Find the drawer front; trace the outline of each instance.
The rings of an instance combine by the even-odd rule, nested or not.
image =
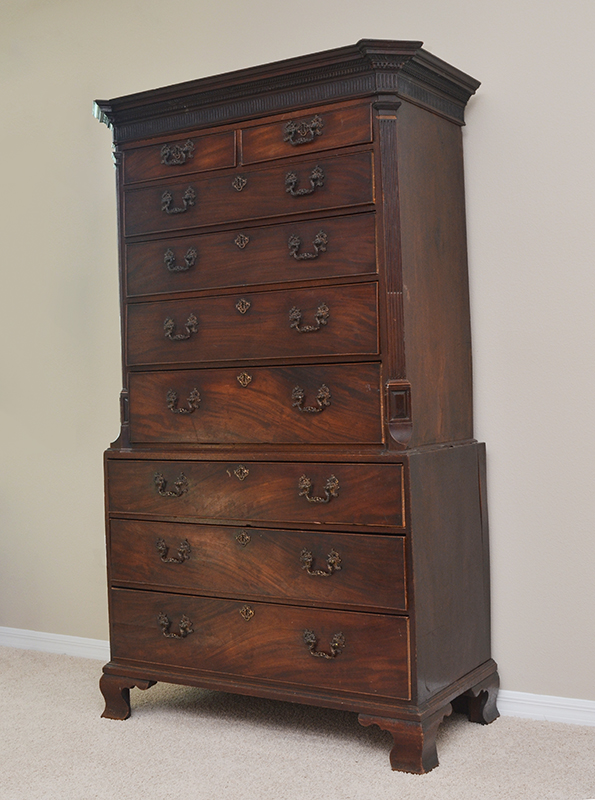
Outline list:
[[[260,599],[290,599],[309,604],[318,603],[341,606],[349,605],[406,611],[404,537],[357,534],[332,534],[199,525],[114,519],[110,525],[110,572],[112,584],[147,588]]]
[[[173,231],[222,223],[242,222],[247,220],[335,208],[349,207],[373,202],[372,153],[365,152],[339,158],[331,157],[323,158],[320,162],[302,161],[266,169],[243,170],[239,173],[205,179],[192,176],[181,182],[176,179],[146,188],[124,190],[124,229],[126,235]],[[295,176],[293,184],[289,176]]]
[[[130,375],[130,433],[132,442],[234,443],[361,443],[382,441],[380,401],[380,364],[356,364],[266,368],[195,370],[137,373]]]
[[[377,284],[359,285],[265,292],[147,303],[130,304],[127,308],[127,357],[129,365],[181,364],[214,361],[335,355],[376,355],[378,350],[377,307]]]
[[[215,522],[228,520],[244,524],[250,520],[281,524],[285,522],[307,527],[323,524],[348,528],[352,526],[404,527],[403,467],[399,464],[296,463],[256,462],[139,461],[109,460],[108,465],[109,510],[114,513],[196,519]]]
[[[333,611],[280,605],[116,589],[111,591],[111,637],[112,659],[142,661],[157,665],[264,679],[341,691],[408,699],[410,694],[408,621],[404,617],[362,613]],[[332,658],[313,657],[312,652],[324,652]]]
[[[376,273],[375,234],[375,221],[373,213],[344,217],[294,222],[289,224],[251,228],[240,228],[222,233],[197,235],[128,245],[126,251],[127,277],[127,293],[129,297],[286,281],[296,281]]]
[[[372,142],[372,125],[370,104],[361,106],[349,107],[317,113],[316,111],[302,112],[260,125],[242,130],[242,145],[243,163],[248,164],[273,159],[282,158],[364,143]]]
[[[233,167],[236,163],[235,150],[235,134],[232,130],[227,132],[200,136],[195,133],[177,136],[172,139],[162,140],[157,144],[153,143],[139,147],[125,150],[123,162],[124,181],[126,184],[160,178],[177,178],[183,175],[216,169]]]

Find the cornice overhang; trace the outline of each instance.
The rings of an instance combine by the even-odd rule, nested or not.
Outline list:
[[[295,110],[315,104],[381,94],[392,94],[422,106],[462,125],[466,103],[479,86],[479,82],[422,49],[422,42],[414,41],[362,40],[354,45],[272,63],[113,99],[96,101],[94,111],[96,117],[113,129],[115,142],[160,135],[175,130],[200,128],[268,114]]]

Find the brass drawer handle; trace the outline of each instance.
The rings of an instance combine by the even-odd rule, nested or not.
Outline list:
[[[195,247],[190,247],[187,251],[184,257],[184,265],[176,265],[176,258],[174,253],[169,247],[164,254],[164,263],[168,270],[169,271],[174,273],[187,271],[193,267],[196,263],[198,253]]]
[[[294,306],[289,310],[289,318],[290,328],[304,333],[317,331],[327,324],[330,316],[330,311],[327,305],[323,302],[318,307],[315,314],[315,325],[301,325],[302,319],[302,313],[300,309]]]
[[[303,638],[304,642],[308,648],[312,656],[327,659],[336,658],[344,648],[346,644],[344,635],[340,632],[336,633],[331,640],[330,647],[331,652],[327,653],[323,651],[317,651],[316,648],[318,643],[318,639],[312,630],[308,629],[304,631]]]
[[[315,496],[311,496],[312,480],[305,475],[302,475],[299,480],[298,485],[299,492],[298,497],[304,496],[309,503],[329,503],[332,497],[338,497],[340,487],[338,479],[333,475],[330,476],[324,487],[325,497]]]
[[[317,136],[322,135],[323,121],[320,116],[315,115],[310,122],[304,121],[296,123],[293,121],[288,121],[283,129],[284,135],[283,141],[295,146],[311,142]]]
[[[196,334],[198,331],[198,318],[191,312],[185,324],[186,333],[174,333],[176,326],[175,321],[171,318],[166,318],[164,321],[163,326],[165,337],[173,341],[180,341],[189,339],[192,334]]]
[[[167,407],[172,413],[181,414],[190,414],[199,408],[201,400],[200,392],[195,388],[191,390],[187,400],[188,407],[177,408],[178,398],[178,394],[174,389],[169,389],[166,396],[166,401]]]
[[[340,571],[342,561],[338,553],[333,548],[326,558],[327,570],[317,569],[312,569],[314,560],[312,552],[304,548],[300,555],[300,560],[302,564],[302,569],[306,570],[308,575],[320,577],[329,577],[336,571]]]
[[[183,144],[172,144],[174,145],[166,144],[163,145],[160,152],[161,156],[161,163],[168,166],[174,166],[183,164],[188,160],[192,158],[194,153],[194,144],[192,140],[188,140]]]
[[[187,211],[191,207],[195,205],[196,199],[196,193],[193,187],[189,186],[185,191],[182,198],[183,207],[172,206],[173,196],[169,190],[165,190],[162,194],[161,199],[161,210],[169,215],[183,213]]]
[[[294,197],[298,197],[312,194],[319,188],[324,187],[325,174],[320,166],[316,166],[311,172],[309,176],[310,188],[304,188],[296,189],[299,179],[296,172],[291,171],[286,174],[285,182],[286,192]]]
[[[180,564],[189,559],[191,551],[191,547],[187,539],[182,541],[179,546],[177,556],[168,556],[169,548],[162,537],[156,540],[156,549],[160,555],[162,563],[171,563]]]
[[[320,253],[326,252],[328,241],[328,235],[321,229],[313,240],[314,252],[308,252],[298,253],[302,243],[301,237],[294,235],[290,236],[288,240],[289,254],[297,260],[311,260],[319,257]]]
[[[313,413],[321,413],[327,407],[331,405],[331,396],[329,388],[324,384],[319,388],[316,400],[317,400],[318,407],[310,406],[304,406],[305,391],[297,385],[292,392],[292,407],[296,407],[300,412]]]
[[[194,632],[193,623],[185,613],[181,618],[178,626],[179,630],[179,633],[170,632],[171,622],[166,614],[161,611],[158,615],[158,620],[162,630],[163,635],[167,638],[174,638],[181,639],[185,638],[190,634]]]
[[[157,472],[154,476],[154,482],[158,494],[164,497],[178,497],[187,492],[188,490],[188,481],[184,473],[180,473],[180,474],[174,483],[174,488],[171,490],[167,490],[167,482],[164,478],[163,474]]]

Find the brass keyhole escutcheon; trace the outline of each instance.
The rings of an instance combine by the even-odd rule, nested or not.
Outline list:
[[[239,233],[234,240],[235,245],[240,249],[244,249],[248,244],[250,242],[250,238],[246,235],[242,233]]]
[[[250,384],[252,380],[252,376],[246,372],[242,372],[236,377],[241,386],[245,388]]]

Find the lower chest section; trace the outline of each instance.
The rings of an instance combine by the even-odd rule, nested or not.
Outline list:
[[[411,697],[411,657],[403,464],[225,462],[114,460],[108,464],[109,529],[108,542],[110,583],[112,661],[152,670],[162,676],[168,672],[176,680],[208,678],[210,683],[278,686],[283,693],[311,691],[338,698],[361,696],[406,701]]]

